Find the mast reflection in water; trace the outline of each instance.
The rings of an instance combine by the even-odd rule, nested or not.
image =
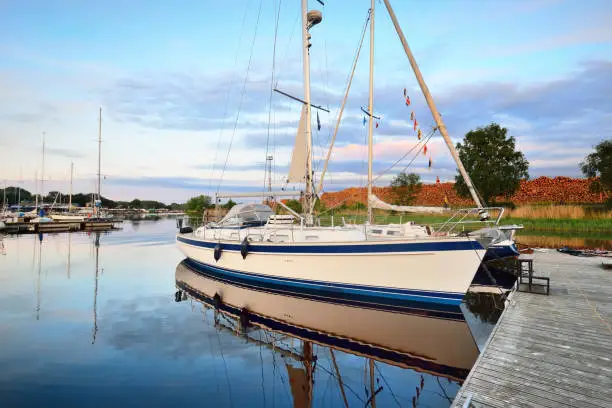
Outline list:
[[[339,397],[338,404],[348,406],[368,404],[386,406],[390,404],[417,405],[421,398],[437,401],[434,405],[448,403],[478,356],[478,349],[467,324],[459,308],[448,310],[399,309],[391,310],[357,307],[329,299],[322,301],[256,290],[230,282],[224,282],[206,274],[205,270],[197,269],[184,260],[176,268],[176,301],[191,300],[201,304],[204,315],[203,324],[213,324],[218,331],[243,338],[246,342],[264,347],[272,352],[276,364],[285,368],[284,372],[277,370],[276,374],[285,379],[295,407],[310,407],[329,392]],[[397,368],[405,370],[404,375],[398,377]],[[393,385],[386,379],[393,372]]]

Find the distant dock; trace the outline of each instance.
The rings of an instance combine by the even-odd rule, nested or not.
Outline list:
[[[31,222],[16,222],[6,223],[3,233],[14,234],[43,233],[73,232],[80,231],[92,231],[90,230],[103,231],[117,229],[115,225],[121,223],[118,221],[100,221],[84,220],[86,221],[64,222],[30,223]]]
[[[552,250],[544,253],[533,254],[535,272],[550,278],[550,296],[515,291],[510,295],[507,306],[453,403],[452,407],[612,407],[612,270],[604,267],[603,263],[610,263],[601,257],[585,258],[562,254]]]

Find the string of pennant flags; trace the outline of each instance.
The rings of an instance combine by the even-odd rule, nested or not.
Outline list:
[[[420,141],[423,137],[423,133],[415,114],[415,113],[412,109],[409,117],[412,124],[413,131],[416,132],[417,139]],[[431,152],[428,148],[426,141],[422,149],[424,157],[425,155],[428,159],[428,168],[431,169],[433,164]],[[404,102],[406,107],[411,107],[411,100],[406,88],[404,88],[403,91]],[[363,107],[362,110],[366,115],[363,116],[363,126],[367,125],[367,113]],[[371,115],[376,120],[375,127],[378,128],[379,126],[380,117],[378,117]],[[440,180],[439,176],[436,176],[436,184],[440,184]],[[446,204],[448,204],[448,200],[445,194],[444,200]]]
[[[413,124],[413,129],[417,134],[418,141],[423,138],[422,131],[420,127],[414,111],[410,111],[410,120]],[[431,168],[432,166],[432,158],[430,153],[428,156],[428,149],[426,143],[423,148],[423,153],[428,159],[428,167]],[[404,88],[403,93],[405,101],[405,105],[408,107],[412,104],[406,88]]]

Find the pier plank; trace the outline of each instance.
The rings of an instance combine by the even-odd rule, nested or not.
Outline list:
[[[487,406],[548,407],[566,406],[585,407],[612,407],[612,273],[601,267],[601,260],[596,258],[579,258],[551,251],[544,253],[537,253],[532,256],[536,273],[552,278],[550,296],[514,291],[510,297],[506,308],[452,405],[459,408],[471,397],[471,407]]]

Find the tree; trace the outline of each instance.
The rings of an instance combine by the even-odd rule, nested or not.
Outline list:
[[[302,207],[301,203],[298,200],[292,199],[285,202],[285,205],[297,213],[300,214],[302,213]]]
[[[612,140],[604,140],[594,147],[595,151],[585,157],[585,160],[579,164],[582,171],[585,176],[591,178],[599,177],[599,180],[594,180],[591,186],[592,191],[597,192],[602,192],[607,193],[612,191]]]
[[[422,184],[420,180],[420,175],[413,173],[408,174],[404,172],[401,172],[392,180],[390,184],[394,198],[395,204],[402,205],[411,205],[415,200],[417,195],[422,188]]]
[[[180,204],[172,202],[168,207],[170,210],[175,211],[180,211],[184,209],[184,204]]]
[[[470,131],[464,137],[463,144],[459,143],[456,146],[460,158],[476,189],[480,193],[485,204],[499,195],[509,197],[519,188],[521,179],[528,179],[528,168],[529,164],[522,153],[516,150],[514,136],[507,137],[507,130],[494,122],[485,127]],[[460,196],[465,197],[471,196],[462,176],[458,173],[455,177],[455,189]]]
[[[142,208],[142,204],[141,200],[137,199],[135,199],[130,202],[130,208],[134,209],[138,209]]]
[[[199,195],[201,196],[194,197],[188,200],[186,204],[185,203],[185,208],[187,211],[194,212],[199,214],[203,213],[204,209],[208,208],[211,204],[211,197],[204,195]]]
[[[24,189],[20,189],[19,187],[12,187],[10,186],[6,188],[6,193],[4,193],[4,189],[0,189],[0,200],[4,199],[4,194],[6,194],[6,199],[7,205],[11,205],[16,204],[19,197],[22,202],[32,200],[33,198],[30,192]],[[0,202],[0,207],[2,204]]]
[[[226,202],[228,203],[223,204],[222,207],[228,210],[229,210],[237,204],[238,203],[234,202],[231,198]]]

